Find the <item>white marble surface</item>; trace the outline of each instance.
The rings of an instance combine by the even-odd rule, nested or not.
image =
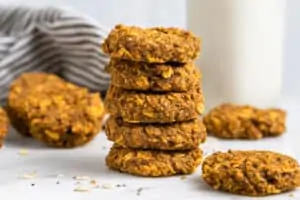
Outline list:
[[[136,177],[111,171],[106,168],[104,160],[110,145],[102,132],[92,143],[84,147],[70,150],[61,150],[48,148],[31,139],[25,139],[11,132],[4,148],[0,152],[0,189],[1,199],[16,200],[40,200],[67,199],[74,200],[89,199],[87,200],[114,199],[130,200],[139,199],[170,199],[174,200],[181,199],[202,199],[209,200],[219,198],[226,200],[233,199],[252,199],[254,198],[244,197],[217,192],[212,190],[201,181],[200,176],[200,168],[193,175],[187,176],[187,180],[182,180],[179,176],[166,178],[146,178]],[[257,141],[225,141],[209,137],[203,148],[206,154],[210,153],[215,150],[240,149],[265,149],[274,150],[294,156],[300,159],[300,149],[298,139],[300,118],[298,116],[300,112],[300,107],[297,102],[289,101],[282,104],[284,108],[288,109],[288,131],[284,136],[277,138],[270,138]],[[101,188],[91,189],[89,192],[74,192],[76,181],[71,178],[74,176],[87,176],[97,181]],[[264,199],[300,199],[300,191],[294,191],[289,193],[263,198]],[[36,176],[32,179],[20,179],[19,176],[31,173],[36,170]],[[108,189],[102,188],[103,184],[111,186],[115,186],[118,184],[126,184],[126,187],[115,187]],[[24,156],[18,154],[21,149],[28,149],[28,155]],[[88,181],[81,181],[86,188],[92,188]],[[137,191],[140,187],[144,188],[138,196]],[[57,177],[58,174],[65,175]],[[293,193],[293,197],[289,196]]]

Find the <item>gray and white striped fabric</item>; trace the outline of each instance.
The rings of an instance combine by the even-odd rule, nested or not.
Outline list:
[[[0,7],[0,102],[5,101],[10,83],[23,72],[41,71],[57,73],[66,79],[79,85],[87,87],[94,91],[105,91],[109,84],[110,79],[109,75],[105,73],[104,68],[108,61],[108,57],[100,50],[100,45],[104,40],[107,35],[106,29],[99,25],[91,19],[68,9],[62,9],[50,7],[46,8],[12,7]]]

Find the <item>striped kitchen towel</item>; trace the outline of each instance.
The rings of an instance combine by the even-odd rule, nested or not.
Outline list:
[[[65,9],[49,7],[45,8],[15,7],[0,7],[0,101],[4,102],[11,82],[22,73],[26,72],[39,71],[58,73],[64,78],[76,84],[87,87],[94,91],[105,91],[109,85],[110,77],[104,70],[105,66],[108,62],[108,57],[100,50],[100,45],[104,40],[108,33],[106,29],[90,18],[77,13],[69,9]]]

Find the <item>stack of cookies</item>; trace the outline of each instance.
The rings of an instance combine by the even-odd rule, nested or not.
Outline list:
[[[111,32],[103,45],[104,52],[110,55],[111,59],[107,69],[111,76],[111,85],[107,93],[105,103],[106,109],[110,116],[106,123],[106,135],[114,144],[105,160],[109,168],[124,172],[144,176],[166,176],[178,174],[188,174],[193,172],[201,162],[202,152],[198,145],[206,140],[206,131],[200,117],[204,110],[204,102],[200,82],[200,73],[192,60],[197,59],[200,49],[200,40],[189,32],[175,28],[149,28],[145,29],[132,26],[117,25]]]

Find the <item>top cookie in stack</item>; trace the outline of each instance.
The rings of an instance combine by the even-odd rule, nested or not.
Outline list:
[[[102,47],[104,52],[110,55],[111,60],[106,70],[111,74],[111,85],[107,93],[105,103],[106,109],[111,115],[106,124],[106,136],[115,143],[106,160],[108,167],[137,175],[158,176],[169,175],[180,173],[192,173],[201,162],[201,152],[198,148],[199,144],[205,141],[206,131],[202,122],[198,117],[204,112],[204,100],[200,84],[201,74],[193,62],[197,57],[200,51],[200,40],[189,32],[175,28],[142,28],[131,26],[117,25],[111,32]],[[173,162],[174,158],[180,167],[173,170],[173,164],[167,162]],[[157,159],[157,155],[171,159],[162,161]],[[137,158],[141,163],[136,167],[129,163],[135,163]],[[126,160],[122,160],[125,155],[119,156],[119,152],[128,154]],[[189,157],[181,156],[177,157],[177,153],[181,155],[194,155]]]

